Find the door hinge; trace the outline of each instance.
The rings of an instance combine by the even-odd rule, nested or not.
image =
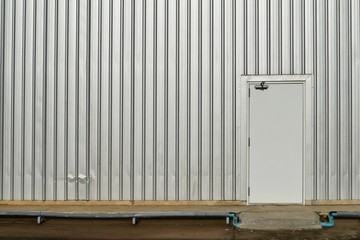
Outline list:
[[[250,196],[250,187],[248,187],[248,196]]]
[[[248,92],[248,96],[250,99],[250,94],[251,90],[249,87]]]
[[[250,148],[250,138],[248,138],[248,145]]]

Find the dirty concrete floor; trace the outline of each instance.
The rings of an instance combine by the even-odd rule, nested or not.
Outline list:
[[[325,229],[304,231],[270,231],[233,229],[230,225],[225,225],[225,220],[213,219],[148,219],[142,220],[136,225],[132,225],[130,220],[109,220],[49,219],[41,225],[37,225],[35,218],[6,218],[2,217],[0,220],[0,239],[360,239],[360,220],[336,219],[336,227],[329,229]],[[360,212],[360,205],[305,206],[95,206],[22,206],[0,205],[0,211],[35,211],[87,213],[109,213],[144,212],[189,212],[193,211],[198,212],[248,212],[255,211],[259,212],[280,211],[312,211],[318,212],[341,211],[356,211]]]
[[[251,240],[256,239],[354,239],[360,239],[360,221],[356,220],[336,220],[336,227],[329,229],[325,229],[306,231],[272,231],[244,230],[234,229],[230,225],[226,225],[224,220],[186,220],[182,219],[162,220],[144,220],[133,226],[129,220],[80,220],[50,219],[41,225],[37,225],[35,219],[11,218],[0,218],[0,239],[103,239],[247,239]]]

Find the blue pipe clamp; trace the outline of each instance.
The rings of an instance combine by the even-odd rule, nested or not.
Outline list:
[[[328,228],[330,228],[334,226],[335,224],[334,217],[338,216],[337,215],[337,212],[329,212],[328,216],[327,217],[328,221],[326,222],[320,222],[321,227]]]
[[[238,221],[238,217],[236,213],[230,212],[228,215],[229,218],[233,220],[232,221],[231,223],[233,227],[239,228],[240,226],[240,221]]]

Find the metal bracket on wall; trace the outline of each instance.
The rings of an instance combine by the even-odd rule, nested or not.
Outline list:
[[[263,91],[268,89],[269,87],[267,84],[266,86],[264,80],[263,82],[259,83],[261,84],[255,85],[255,89],[258,90],[259,90]]]

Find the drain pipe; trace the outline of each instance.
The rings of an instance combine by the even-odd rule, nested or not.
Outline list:
[[[235,227],[239,227],[240,223],[237,214],[233,212],[226,213],[208,212],[154,212],[132,213],[126,213],[104,214],[89,214],[67,213],[41,212],[0,212],[0,217],[37,217],[37,223],[40,224],[44,222],[45,218],[61,218],[84,219],[132,219],[132,223],[135,224],[138,222],[138,219],[155,218],[226,218],[227,222],[229,224],[231,219],[231,225]]]
[[[336,217],[343,218],[360,218],[360,212],[331,212],[336,214]]]
[[[329,228],[334,226],[335,224],[335,222],[334,217],[341,218],[360,218],[360,212],[343,212],[331,211],[333,212],[329,212],[328,216],[327,214],[328,222],[321,222],[320,224],[322,227]]]

